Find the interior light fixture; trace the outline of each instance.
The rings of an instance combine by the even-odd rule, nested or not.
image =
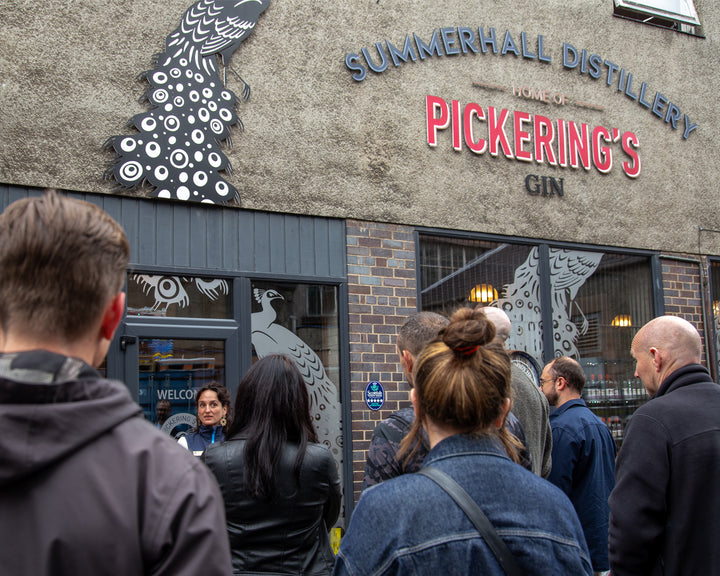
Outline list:
[[[471,302],[484,303],[489,303],[498,299],[498,294],[491,284],[477,284],[472,290],[469,299]]]
[[[614,317],[611,323],[611,326],[618,327],[631,327],[632,323],[631,316],[627,314],[621,314]]]

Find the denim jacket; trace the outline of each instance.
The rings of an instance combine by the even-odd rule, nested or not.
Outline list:
[[[336,559],[334,575],[378,576],[383,575],[456,575],[481,574],[489,576],[503,576],[503,572],[491,551],[465,514],[441,488],[428,478],[417,474],[407,474],[369,488],[362,493]],[[481,507],[511,551],[520,566],[528,576],[572,576],[593,575],[589,554],[578,518],[568,498],[553,485],[511,461],[496,438],[455,435],[440,442],[429,453],[423,465],[436,467],[453,477]]]

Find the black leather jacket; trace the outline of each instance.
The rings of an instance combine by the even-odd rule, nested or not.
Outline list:
[[[236,437],[221,443],[209,444],[202,458],[217,478],[225,502],[228,534],[232,552],[233,574],[250,574],[263,573],[317,576],[330,574],[335,561],[330,545],[328,531],[338,519],[341,499],[340,482],[336,464],[328,449],[318,444],[308,444],[300,475],[300,487],[296,486],[293,469],[298,447],[288,444],[283,449],[276,478],[276,495],[270,503],[252,500],[245,489],[244,472],[244,455],[245,439]]]

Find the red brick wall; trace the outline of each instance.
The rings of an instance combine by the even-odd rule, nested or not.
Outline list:
[[[701,297],[699,267],[697,263],[680,260],[675,260],[671,257],[661,256],[662,266],[662,278],[664,295],[665,313],[669,315],[681,316],[696,326],[699,330],[703,330],[703,320],[701,304]]]
[[[414,228],[396,225],[348,220],[346,224],[348,278],[350,366],[352,415],[353,481],[355,502],[359,497],[364,471],[366,451],[376,424],[394,411],[409,404],[408,388],[399,366],[396,342],[397,331],[407,317],[417,312],[417,297]],[[371,411],[365,403],[363,397],[366,386],[372,381],[379,381],[386,391],[386,402],[379,411]]]
[[[696,257],[683,258],[666,255],[661,255],[662,269],[662,281],[664,296],[665,314],[682,317],[693,324],[703,336],[705,327],[702,308],[703,294],[700,276],[700,265]],[[704,350],[703,363],[707,364],[706,359],[707,351]],[[707,265],[703,261],[703,266]],[[711,310],[706,313],[711,314]],[[710,346],[711,341],[707,341]]]

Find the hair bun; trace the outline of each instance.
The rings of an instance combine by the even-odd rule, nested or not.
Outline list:
[[[495,327],[487,318],[481,308],[461,308],[452,315],[448,326],[444,328],[441,334],[442,341],[460,357],[471,356],[481,347],[492,341],[495,337]]]

